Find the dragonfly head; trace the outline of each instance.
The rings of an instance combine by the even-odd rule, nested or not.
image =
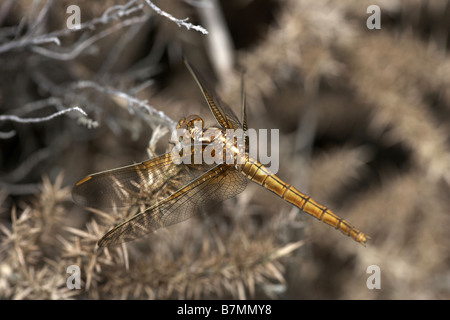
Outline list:
[[[189,116],[181,119],[178,123],[176,127],[176,129],[185,129],[186,131],[184,135],[185,138],[190,139],[194,139],[203,132],[204,123],[203,119],[200,116],[196,115],[191,115]]]

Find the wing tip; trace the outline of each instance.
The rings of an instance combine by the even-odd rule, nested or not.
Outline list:
[[[84,178],[76,183],[75,186],[78,186],[92,179],[92,176],[88,176]]]

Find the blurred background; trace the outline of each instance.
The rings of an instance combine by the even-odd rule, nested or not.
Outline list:
[[[157,0],[58,1],[0,0],[0,298],[5,299],[172,299],[176,298],[221,299],[450,299],[450,193],[450,61],[449,57],[450,1],[404,0],[379,1],[381,29],[367,29],[366,22],[373,13],[367,10],[372,1],[234,0]],[[241,77],[244,72],[248,106],[248,126],[253,129],[279,129],[280,170],[277,175],[346,219],[372,238],[365,247],[300,211],[251,182],[243,193],[189,220],[118,247],[96,250],[96,242],[105,232],[140,208],[103,211],[75,206],[70,195],[74,183],[91,173],[139,162],[168,151],[169,131],[180,118],[199,113],[208,124],[215,124],[202,96],[182,61],[183,54],[200,71],[225,102],[240,116]],[[81,290],[70,290],[66,284],[69,265],[80,266]],[[368,289],[369,265],[380,267],[381,289]],[[75,11],[66,10],[71,4],[80,7],[80,29],[69,29],[70,23],[76,22]],[[45,117],[76,106],[87,114],[74,110],[46,121]]]

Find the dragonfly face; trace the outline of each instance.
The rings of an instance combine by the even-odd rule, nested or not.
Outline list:
[[[185,131],[183,135],[179,137],[181,143],[182,139],[182,138],[195,140],[196,138],[197,137],[201,135],[204,126],[204,122],[202,118],[200,116],[196,115],[191,115],[187,117],[180,119],[178,123],[177,124],[176,129],[179,130]]]
[[[319,204],[273,174],[262,164],[248,155],[248,140],[246,139],[243,147],[238,146],[233,140],[227,139],[226,133],[230,130],[247,130],[245,95],[243,90],[242,105],[242,123],[228,106],[222,103],[193,67],[185,59],[185,64],[200,88],[206,101],[217,122],[217,127],[203,128],[204,123],[201,117],[194,115],[180,120],[176,130],[184,130],[175,141],[193,144],[185,149],[180,164],[175,161],[177,153],[167,153],[141,163],[90,175],[77,183],[72,192],[74,200],[80,205],[92,207],[121,207],[139,204],[144,210],[111,230],[99,240],[98,246],[106,246],[136,239],[156,230],[185,220],[195,215],[200,207],[234,197],[245,189],[248,179],[271,191],[296,207],[339,230],[363,245],[369,238],[345,220],[336,215],[326,207]],[[200,151],[201,155],[209,154],[215,161],[209,161],[204,157],[198,162],[196,150]]]

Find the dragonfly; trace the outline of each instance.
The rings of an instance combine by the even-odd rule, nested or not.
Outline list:
[[[235,156],[242,156],[243,161],[236,164],[226,162],[209,164],[205,163],[175,163],[172,151],[143,162],[89,175],[75,184],[72,193],[74,201],[79,205],[96,208],[111,208],[140,206],[138,213],[111,229],[97,243],[99,247],[115,245],[140,238],[160,228],[169,226],[193,217],[203,208],[236,196],[244,190],[249,180],[263,187],[294,206],[347,235],[360,244],[365,245],[369,237],[329,209],[282,180],[256,159],[248,154],[248,139],[244,149],[234,148]],[[199,73],[185,58],[185,64],[205,99],[217,123],[216,129],[223,133],[228,129],[247,131],[245,88],[243,78],[241,95],[242,123],[231,108],[222,101],[209,86]],[[179,121],[177,127],[186,129],[187,136],[195,134],[194,121],[204,121],[198,116],[190,116]],[[214,138],[202,142],[202,148],[213,141]]]

